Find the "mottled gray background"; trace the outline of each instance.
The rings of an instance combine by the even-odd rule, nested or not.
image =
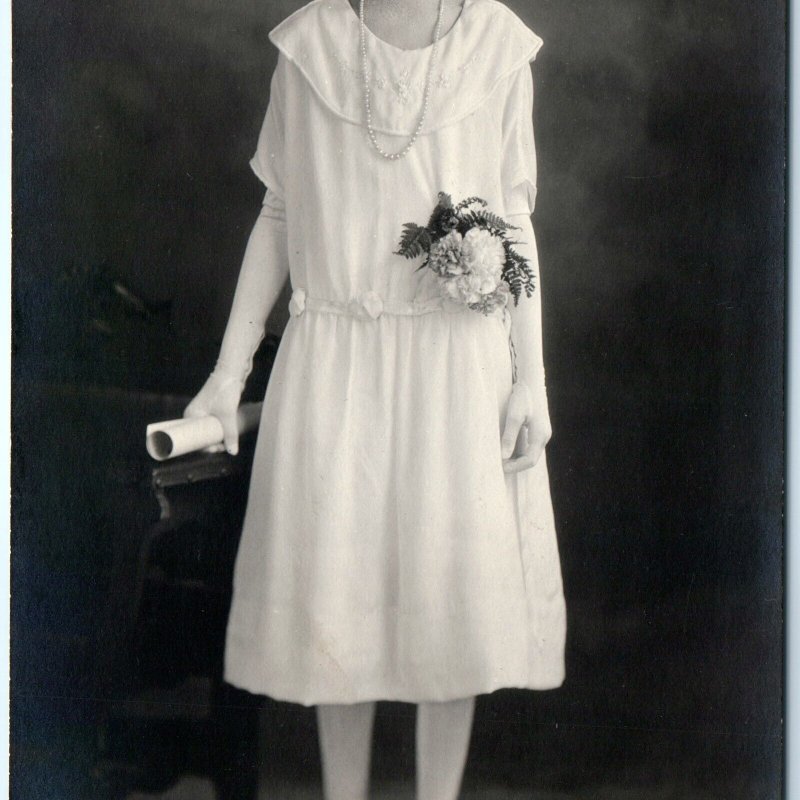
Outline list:
[[[570,618],[568,679],[563,689],[545,694],[502,693],[481,702],[469,775],[598,798],[604,786],[628,787],[635,797],[775,798],[780,784],[782,661],[782,495],[783,438],[785,5],[775,0],[510,0],[510,4],[546,42],[535,64],[539,193],[535,222],[543,270],[546,358],[554,432],[549,454]],[[18,797],[70,797],[76,770],[92,759],[90,698],[83,679],[93,656],[96,621],[106,597],[107,522],[120,512],[108,498],[109,456],[120,430],[109,422],[97,397],[194,392],[213,364],[248,234],[263,192],[248,166],[264,112],[275,55],[266,33],[300,2],[192,0],[20,1],[14,3],[14,223],[15,517],[13,569],[13,743]],[[310,749],[290,768],[301,777],[316,770],[309,718],[300,713],[295,739]],[[112,288],[116,281],[138,298],[132,303]],[[278,334],[286,312],[278,310],[269,327]]]

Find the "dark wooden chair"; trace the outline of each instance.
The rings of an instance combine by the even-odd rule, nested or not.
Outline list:
[[[196,453],[160,465],[153,462],[146,479],[159,511],[156,520],[118,543],[110,583],[115,597],[110,597],[98,647],[97,682],[106,701],[98,725],[98,778],[113,794],[121,795],[130,788],[162,790],[183,772],[207,775],[214,781],[219,798],[249,798],[255,796],[258,700],[223,683],[222,676],[224,636],[230,598],[232,572],[246,500],[253,441],[244,443],[240,455]]]

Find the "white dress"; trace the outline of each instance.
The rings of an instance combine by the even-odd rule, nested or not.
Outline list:
[[[387,162],[371,148],[366,134],[357,17],[347,0],[312,0],[269,33],[280,52],[266,116],[251,166],[285,209],[288,264],[293,291],[291,313],[270,378],[255,454],[247,511],[236,564],[225,656],[225,679],[245,690],[307,705],[375,700],[442,701],[510,687],[549,689],[564,680],[565,606],[545,455],[533,469],[507,477],[502,470],[499,435],[512,382],[508,340],[501,317],[442,309],[430,272],[395,254],[403,222],[426,223],[441,189],[458,199],[478,194],[500,215],[532,213],[536,186],[530,65],[542,41],[498,0],[466,0],[461,16],[440,42],[426,125],[406,159]],[[400,149],[417,122],[431,47],[404,51],[368,33],[374,123],[387,149]]]

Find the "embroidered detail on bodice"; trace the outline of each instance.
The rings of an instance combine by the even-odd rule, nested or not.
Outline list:
[[[464,8],[450,31],[442,37],[432,78],[429,111],[422,134],[456,122],[478,108],[502,80],[535,58],[543,41],[499,0],[464,0]],[[269,37],[284,56],[297,67],[322,101],[337,115],[354,124],[363,125],[365,117],[363,77],[358,56],[359,21],[348,0],[313,0],[290,16],[270,32]],[[372,36],[368,46],[372,94],[373,127],[378,133],[408,135],[417,123],[431,49],[403,50]]]
[[[425,84],[424,79],[413,79],[409,68],[405,68],[395,75],[375,74],[370,74],[370,84],[373,89],[391,92],[397,102],[407,103],[411,100],[420,100],[424,94]],[[486,58],[486,54],[476,51],[461,65],[449,71],[435,69],[431,79],[431,91],[440,91],[450,89],[458,78],[481,60]],[[359,87],[364,84],[362,70],[337,53],[336,60],[342,74],[355,81]]]

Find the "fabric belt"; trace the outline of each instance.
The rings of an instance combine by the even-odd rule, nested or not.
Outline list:
[[[302,288],[294,288],[289,304],[290,315],[297,317],[307,311],[333,314],[374,320],[385,314],[403,316],[416,316],[439,312],[452,313],[462,313],[471,309],[442,297],[436,297],[412,302],[382,298],[375,292],[369,291],[347,302],[342,302],[311,296]]]
[[[375,292],[369,291],[347,302],[339,302],[307,295],[303,288],[298,287],[293,290],[289,305],[289,312],[292,317],[298,317],[308,311],[375,320],[385,314],[400,316],[417,316],[439,312],[450,313],[462,313],[466,311],[475,314],[480,313],[446,298],[436,297],[420,301],[409,302],[382,298]],[[516,382],[516,355],[511,333],[511,316],[507,308],[490,314],[502,322],[507,335],[512,366],[513,381]]]

